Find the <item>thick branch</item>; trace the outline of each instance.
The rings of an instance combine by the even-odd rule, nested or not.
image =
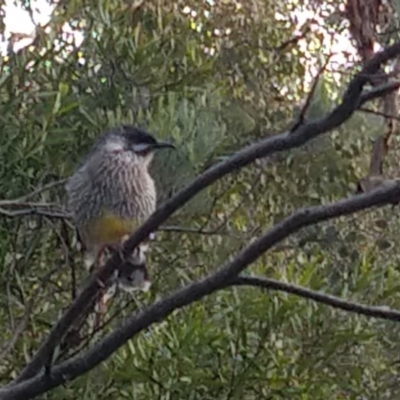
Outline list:
[[[307,299],[336,308],[361,315],[393,321],[400,322],[400,311],[391,309],[387,307],[371,306],[345,300],[339,297],[319,292],[303,287],[269,278],[240,276],[234,279],[231,283],[232,285],[243,286],[253,286],[265,289],[286,292]]]
[[[318,120],[307,123],[290,133],[285,133],[262,140],[241,150],[228,159],[213,166],[206,171],[162,205],[152,215],[130,238],[125,244],[122,253],[124,257],[128,256],[136,246],[144,240],[150,233],[155,231],[165,220],[202,190],[209,186],[224,176],[243,167],[248,165],[257,159],[268,156],[274,153],[298,147],[322,134],[339,126],[348,119],[362,102],[362,89],[368,80],[365,75],[376,73],[382,64],[400,54],[400,42],[399,42],[376,54],[365,66],[361,72],[351,81],[340,105],[325,117]],[[38,374],[58,343],[84,307],[91,301],[98,291],[98,280],[93,276],[53,329],[32,360],[21,373],[17,380],[19,382],[32,377]],[[101,281],[108,281],[112,273],[120,263],[120,256],[116,253],[98,274]],[[197,294],[197,286],[189,290],[194,290],[193,294]],[[212,290],[201,294],[197,299],[212,291]]]
[[[291,216],[277,224],[266,233],[242,251],[231,261],[201,281],[193,283],[160,300],[141,312],[131,317],[119,328],[107,336],[83,354],[77,356],[53,368],[51,375],[42,374],[17,384],[12,384],[0,390],[0,400],[26,400],[34,397],[87,372],[110,356],[128,340],[152,324],[167,318],[174,310],[181,308],[201,299],[205,296],[234,284],[238,274],[265,252],[287,237],[304,227],[337,217],[346,215],[375,206],[381,206],[400,200],[400,181],[389,181],[383,187],[367,194],[362,194],[331,204],[303,209],[296,212]]]

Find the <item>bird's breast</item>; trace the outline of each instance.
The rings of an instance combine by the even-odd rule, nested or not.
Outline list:
[[[82,232],[86,244],[109,244],[118,243],[123,236],[129,235],[153,213],[156,207],[156,191],[154,182],[147,170],[134,165],[125,154],[112,160],[104,158],[97,168],[91,167],[87,180],[81,180],[75,189],[71,199],[72,206],[78,227]]]
[[[108,210],[104,210],[98,218],[93,219],[89,224],[88,229],[90,242],[94,243],[107,245],[118,244],[124,236],[129,235],[139,226],[138,220],[132,219],[122,218],[117,214],[115,214]]]
[[[121,195],[120,203],[122,215],[121,216],[125,215],[139,219],[146,219],[149,215],[153,213],[156,207],[156,191],[154,181],[147,172],[143,172],[139,173],[133,169],[133,170],[126,172],[126,175],[119,181],[119,191]]]

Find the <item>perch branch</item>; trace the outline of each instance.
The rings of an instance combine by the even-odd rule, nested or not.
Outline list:
[[[251,277],[239,276],[231,282],[232,285],[241,286],[252,286],[269,290],[280,291],[291,294],[323,304],[349,312],[370,317],[399,322],[400,320],[400,311],[391,309],[384,306],[370,306],[346,300],[339,297],[323,293],[292,284],[283,282],[269,278],[259,277]]]

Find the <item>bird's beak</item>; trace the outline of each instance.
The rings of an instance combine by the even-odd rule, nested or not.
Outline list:
[[[176,151],[176,147],[171,143],[162,141],[158,141],[153,147],[156,149],[168,148],[175,149]]]

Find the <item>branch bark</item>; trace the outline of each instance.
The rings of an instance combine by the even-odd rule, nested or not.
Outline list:
[[[9,399],[30,398],[51,388],[76,377],[92,368],[107,357],[127,340],[149,325],[167,316],[175,309],[197,300],[219,288],[226,286],[228,278],[242,270],[263,252],[290,234],[306,225],[376,205],[399,200],[399,185],[390,185],[390,190],[375,192],[370,196],[361,196],[348,203],[337,203],[343,210],[330,217],[332,210],[337,210],[333,204],[314,211],[310,209],[301,211],[279,224],[268,234],[249,246],[245,253],[240,253],[237,258],[214,275],[200,282],[192,284],[150,307],[146,312],[133,317],[129,325],[125,325],[88,351],[82,365],[81,357],[55,367],[51,376],[38,376],[32,379],[35,375],[39,374],[49,357],[80,313],[98,292],[98,279],[91,277],[79,295],[54,327],[31,361],[20,374],[15,383],[0,391],[0,399]],[[359,106],[370,100],[379,96],[378,92],[362,94],[363,87],[368,81],[367,75],[376,73],[384,63],[400,54],[400,41],[375,55],[354,78],[350,83],[341,103],[323,118],[306,123],[294,131],[281,134],[262,140],[239,151],[230,158],[211,167],[173,197],[158,208],[154,214],[135,232],[125,244],[122,253],[123,258],[129,255],[134,248],[176,211],[202,190],[228,174],[250,164],[260,158],[300,146],[322,134],[339,126],[349,118]],[[101,281],[107,281],[122,259],[116,253],[97,274]]]
[[[339,297],[311,290],[307,288],[292,284],[283,282],[269,278],[240,276],[232,281],[232,285],[239,286],[251,286],[269,290],[279,291],[291,294],[326,305],[349,312],[370,317],[400,322],[400,311],[391,309],[384,306],[370,306],[345,300]]]
[[[346,13],[349,24],[349,29],[352,37],[356,45],[357,50],[364,64],[368,62],[374,55],[374,46],[378,41],[377,31],[382,28],[381,24],[383,20],[389,20],[393,17],[390,3],[385,4],[380,0],[370,0],[366,1],[354,0],[347,0],[346,5]],[[384,162],[389,150],[389,142],[391,137],[397,131],[397,118],[385,118],[387,127],[386,131],[379,136],[374,145],[371,152],[369,170],[366,176],[360,179],[358,183],[358,191],[366,192],[376,187],[385,177],[383,170]],[[398,91],[394,91],[382,97],[382,114],[387,115],[398,116]],[[377,73],[370,76],[370,81],[373,86],[377,86],[390,81],[391,76],[398,75],[400,68],[400,63],[398,59],[394,64],[391,72],[387,73],[382,69]]]

